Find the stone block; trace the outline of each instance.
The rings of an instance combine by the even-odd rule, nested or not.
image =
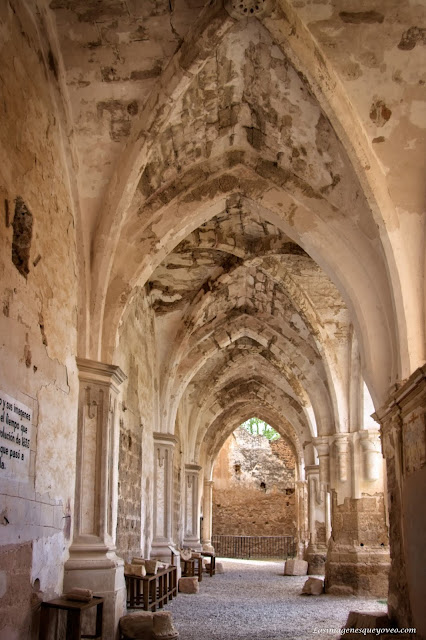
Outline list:
[[[151,640],[153,635],[153,612],[137,612],[126,615],[120,618],[119,627],[122,637],[126,640]]]
[[[140,577],[144,577],[146,574],[146,569],[145,565],[141,564],[129,564],[125,563],[124,570],[125,574]]]
[[[223,574],[224,572],[224,570],[223,563],[217,562],[215,566],[216,574]]]
[[[290,559],[285,562],[284,575],[289,576],[300,576],[307,575],[308,567],[308,562],[298,559]]]
[[[179,591],[183,593],[191,594],[195,594],[199,592],[199,583],[197,577],[183,577],[179,579]]]
[[[326,555],[317,553],[319,554],[308,554],[307,560],[308,562],[308,575],[325,575],[325,571]]]
[[[357,630],[362,629],[369,629],[386,628],[388,629],[396,627],[390,621],[387,614],[382,612],[375,612],[367,613],[354,611],[350,611],[346,624],[344,628],[347,629],[353,629]],[[350,640],[361,637],[359,633],[353,632],[355,633],[345,633],[339,640],[348,639]]]
[[[151,575],[155,575],[158,571],[159,563],[157,560],[145,560],[145,563],[146,573]]]
[[[320,579],[316,578],[310,577],[305,583],[302,590],[302,594],[307,595],[321,595],[324,591],[324,581]]]
[[[153,620],[153,640],[175,640],[179,635],[179,634],[173,624],[172,618],[172,614],[167,611],[160,612],[154,613]]]

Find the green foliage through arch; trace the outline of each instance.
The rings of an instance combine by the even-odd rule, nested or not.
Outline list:
[[[252,435],[261,435],[272,441],[280,438],[280,434],[268,424],[262,420],[256,417],[252,417],[240,425],[240,427],[245,429]]]

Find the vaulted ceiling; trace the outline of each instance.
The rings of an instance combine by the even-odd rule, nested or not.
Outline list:
[[[292,438],[296,448],[316,435],[352,429],[355,418],[353,397],[362,403],[359,358],[376,401],[403,368],[404,352],[396,349],[399,319],[394,314],[396,295],[407,295],[406,309],[418,314],[410,283],[411,261],[396,278],[407,287],[392,287],[394,253],[401,249],[400,240],[388,233],[401,206],[414,215],[423,207],[421,116],[419,103],[426,79],[418,52],[426,37],[416,21],[424,17],[424,6],[405,0],[375,0],[370,2],[275,0],[205,3],[201,0],[53,0],[44,8],[57,34],[57,47],[49,59],[68,96],[69,138],[78,169],[76,189],[85,235],[85,262],[91,265],[86,304],[91,316],[92,357],[113,358],[118,324],[135,286],[146,286],[156,320],[162,420],[172,432],[177,417],[194,451],[204,442],[213,450],[232,425],[259,411]],[[401,186],[397,167],[403,163],[408,183]]]

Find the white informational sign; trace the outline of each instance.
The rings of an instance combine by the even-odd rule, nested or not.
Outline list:
[[[0,390],[0,478],[7,478],[15,480],[28,480],[29,474],[32,421],[31,409]]]

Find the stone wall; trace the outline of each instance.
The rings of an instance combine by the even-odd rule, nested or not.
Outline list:
[[[294,481],[295,458],[291,447],[284,437],[273,443],[262,436],[251,436],[245,429],[237,429],[226,441],[216,461],[213,476],[214,483],[213,494],[213,535],[296,535],[296,519]]]
[[[153,317],[150,311],[148,297],[143,289],[137,291],[123,319],[115,360],[128,376],[123,386],[120,423],[118,509],[117,538],[117,553],[126,560],[132,556],[149,553],[150,544],[152,539],[152,510],[153,436],[155,416],[155,339]]]
[[[1,45],[0,84],[1,88],[0,115],[0,277],[2,282],[0,314],[0,392],[23,404],[32,414],[28,432],[29,446],[22,449],[19,471],[12,472],[10,452],[0,455],[0,585],[0,636],[11,640],[26,639],[37,632],[35,627],[30,631],[32,617],[30,593],[36,591],[46,600],[62,591],[63,562],[66,557],[73,525],[78,384],[75,364],[77,321],[77,256],[74,218],[60,128],[61,119],[53,98],[58,95],[55,61],[51,51],[49,57],[24,3],[12,0],[0,5]],[[0,443],[5,449],[16,450],[16,443],[1,436]],[[2,432],[10,432],[3,411]]]

